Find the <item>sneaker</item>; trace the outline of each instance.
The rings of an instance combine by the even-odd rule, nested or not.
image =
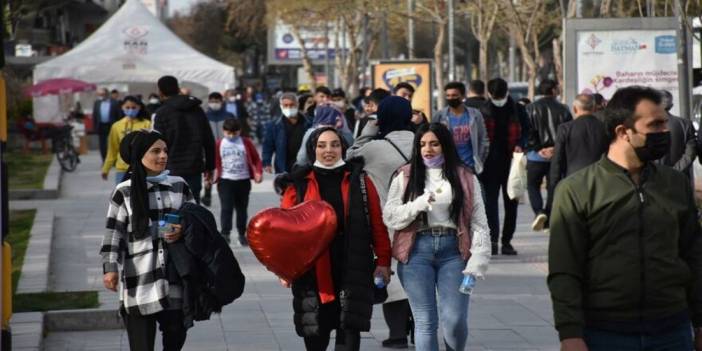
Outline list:
[[[503,244],[501,249],[502,255],[516,255],[519,253],[510,245],[512,244]]]
[[[532,224],[532,230],[535,231],[541,231],[543,230],[545,225],[548,218],[545,214],[541,213],[539,215],[538,214]]]
[[[238,240],[239,243],[242,247],[247,246],[248,246],[248,242],[245,235],[239,235]]]
[[[386,348],[397,349],[407,349],[408,345],[407,338],[401,338],[397,339],[387,339],[383,341],[382,342],[382,347]]]
[[[491,250],[491,255],[498,255],[498,244],[496,243],[492,243]]]

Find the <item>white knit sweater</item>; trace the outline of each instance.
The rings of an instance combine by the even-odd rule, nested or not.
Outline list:
[[[471,255],[463,272],[465,274],[472,274],[478,278],[484,279],[491,255],[491,249],[488,225],[480,187],[477,177],[473,176],[473,214],[470,229],[472,237],[470,250]],[[388,197],[383,210],[383,221],[389,229],[398,230],[405,228],[411,224],[422,211],[449,211],[447,206],[435,206],[428,202],[428,196],[421,196],[414,200],[403,204],[402,199],[405,187],[403,174],[399,174],[392,182],[388,193]],[[436,179],[428,179],[433,175],[428,172],[426,183],[427,188],[436,183]],[[443,215],[430,217],[448,217],[448,213]]]

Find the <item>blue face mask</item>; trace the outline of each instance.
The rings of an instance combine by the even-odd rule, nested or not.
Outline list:
[[[240,136],[238,135],[236,136],[227,136],[226,139],[230,142],[235,142],[239,140],[240,138]]]
[[[166,180],[170,172],[169,170],[165,170],[156,176],[147,176],[146,179],[149,182],[154,183],[158,183],[162,182]]]
[[[125,116],[132,118],[134,118],[138,116],[140,110],[138,109],[124,109],[122,110]]]

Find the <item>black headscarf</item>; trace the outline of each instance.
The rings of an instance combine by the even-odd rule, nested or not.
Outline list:
[[[412,116],[412,109],[411,104],[407,99],[397,96],[389,96],[381,101],[377,113],[377,123],[379,132],[378,136],[379,140],[383,138],[388,134],[395,131],[404,130],[409,130]]]
[[[165,140],[162,134],[155,131],[140,130],[127,134],[120,143],[120,156],[129,166],[124,179],[131,179],[130,194],[130,204],[132,211],[131,219],[133,236],[137,239],[141,239],[149,234],[148,228],[149,220],[149,203],[146,176],[146,170],[142,163],[142,158],[151,146],[158,140]]]

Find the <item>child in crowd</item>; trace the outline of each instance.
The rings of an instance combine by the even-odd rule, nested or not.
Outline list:
[[[236,223],[239,244],[243,246],[247,245],[245,234],[248,218],[247,210],[251,188],[251,178],[257,183],[262,182],[262,164],[259,154],[250,138],[241,136],[241,123],[236,119],[226,119],[222,127],[224,137],[216,140],[215,157],[216,168],[214,181],[217,185],[221,206],[221,214],[220,221],[222,234],[229,243],[232,226],[233,211],[236,210]]]

